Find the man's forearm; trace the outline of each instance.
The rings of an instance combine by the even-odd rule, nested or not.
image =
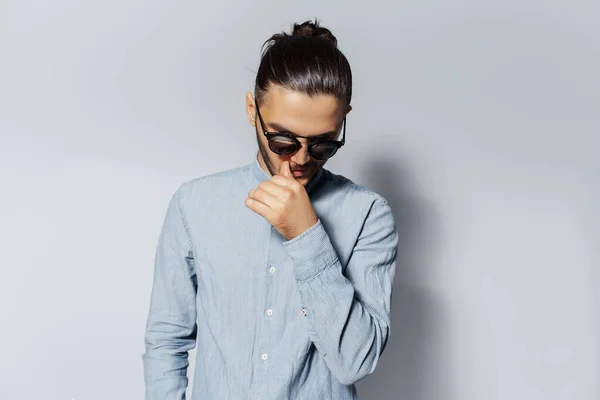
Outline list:
[[[397,236],[393,218],[386,203],[381,203],[373,206],[368,223],[357,244],[352,257],[344,272],[350,279],[342,273],[342,265],[320,221],[300,236],[284,245],[294,261],[294,273],[312,340],[334,375],[342,383],[351,384],[373,372],[389,336],[390,326],[390,306],[397,248]]]
[[[196,294],[197,286],[192,248],[180,204],[180,199],[182,187],[172,196],[156,250],[153,285],[145,335],[145,352],[143,356],[146,391],[146,400],[184,400],[188,381],[187,377],[188,353],[195,345],[197,329],[196,318]]]

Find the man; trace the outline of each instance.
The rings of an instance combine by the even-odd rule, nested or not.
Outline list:
[[[258,149],[249,165],[184,182],[171,199],[157,247],[154,280],[146,332],[146,350],[143,356],[147,399],[184,399],[187,385],[188,351],[198,345],[192,399],[213,400],[238,399],[357,399],[354,383],[373,372],[390,335],[390,307],[398,238],[390,207],[382,196],[322,167],[345,143],[346,115],[351,109],[351,71],[347,60],[339,50],[334,36],[317,21],[294,25],[293,33],[272,35],[262,56],[254,92],[246,94],[246,113],[257,134]]]

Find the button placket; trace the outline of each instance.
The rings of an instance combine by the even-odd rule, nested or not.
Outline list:
[[[269,317],[273,315],[273,311],[272,309],[268,309],[266,312],[266,313]],[[272,266],[270,266],[269,271],[272,275],[275,271],[275,268]]]

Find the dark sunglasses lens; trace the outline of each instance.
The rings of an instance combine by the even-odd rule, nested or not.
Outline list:
[[[328,142],[322,142],[315,145],[311,147],[310,153],[312,157],[318,160],[323,160],[327,159],[331,157],[336,153],[338,149],[338,145],[334,143]]]
[[[269,140],[269,146],[272,151],[280,155],[285,155],[293,153],[297,151],[299,147],[292,139],[286,136],[279,136],[275,135],[277,136],[272,136]]]

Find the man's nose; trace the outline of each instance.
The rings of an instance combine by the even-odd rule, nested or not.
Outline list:
[[[303,165],[309,162],[310,160],[310,155],[308,152],[308,145],[305,143],[301,143],[301,148],[293,155],[292,159],[295,163],[299,165]]]

